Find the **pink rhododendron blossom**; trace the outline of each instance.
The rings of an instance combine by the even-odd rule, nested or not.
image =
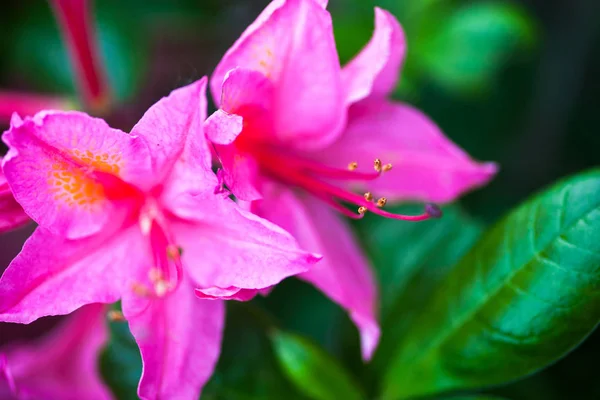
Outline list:
[[[375,9],[375,31],[369,43],[351,62],[342,68],[339,63],[333,35],[331,18],[323,0],[277,0],[272,2],[246,30],[225,55],[217,67],[211,80],[212,93],[220,109],[206,121],[206,134],[213,143],[224,169],[224,181],[238,198],[248,201],[253,212],[278,224],[293,234],[305,248],[323,254],[323,261],[302,276],[348,310],[361,333],[363,357],[368,359],[377,345],[379,334],[376,312],[377,291],[369,266],[342,215],[357,219],[367,212],[391,218],[416,221],[439,216],[436,206],[427,206],[424,214],[416,216],[393,215],[383,209],[387,201],[414,200],[428,202],[449,202],[464,192],[485,184],[496,172],[495,164],[476,162],[444,136],[438,127],[425,115],[409,105],[386,99],[396,84],[406,49],[403,31],[394,17],[382,9]],[[356,205],[353,211],[343,207],[342,203]]]
[[[138,392],[143,399],[195,399],[212,372],[218,357],[224,320],[224,305],[220,299],[236,298],[245,299],[289,276],[307,271],[318,258],[299,249],[295,240],[279,227],[241,209],[227,196],[213,193],[219,181],[210,168],[210,154],[202,127],[206,112],[206,78],[186,87],[176,90],[150,108],[129,134],[108,127],[105,122],[78,112],[44,112],[23,120],[15,119],[3,138],[10,148],[3,162],[4,173],[17,201],[39,226],[0,279],[0,321],[28,323],[42,316],[67,314],[88,303],[110,303],[122,299],[123,313],[141,350],[143,371]],[[195,295],[195,290],[213,300],[202,300]]]
[[[75,400],[85,399],[102,400],[113,398],[103,383],[99,373],[98,357],[108,338],[105,316],[104,305],[94,304],[83,307],[74,313],[49,334],[34,342],[12,344],[0,349],[0,398],[7,400],[14,399]]]

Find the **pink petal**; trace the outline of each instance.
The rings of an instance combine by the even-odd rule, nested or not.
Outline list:
[[[89,0],[51,0],[50,2],[58,20],[64,38],[67,44],[73,66],[76,73],[77,83],[87,106],[95,110],[101,111],[108,105],[110,92],[104,71],[92,23],[92,14]]]
[[[43,316],[67,314],[86,304],[95,303],[111,303],[117,301],[120,297],[129,267],[137,262],[144,244],[138,229],[133,228],[123,232],[113,231],[80,240],[70,240],[55,236],[39,227],[26,242],[22,251],[11,263],[0,279],[0,321],[6,322],[29,323]]]
[[[345,168],[351,160],[358,162],[359,170],[372,171],[373,160],[378,157],[384,163],[392,163],[394,168],[377,179],[361,189],[371,191],[377,197],[384,196],[391,200],[412,200],[432,202],[450,202],[465,192],[485,184],[496,174],[497,166],[493,163],[479,163],[471,159],[466,153],[444,136],[440,129],[425,115],[409,105],[382,100],[373,100],[356,104],[351,108],[348,127],[340,141],[318,155],[322,161],[340,168]]]
[[[0,233],[4,232],[26,225],[31,221],[19,204],[15,200],[9,187],[1,167],[2,163],[0,159]]]
[[[173,223],[173,229],[176,242],[183,250],[182,262],[184,266],[197,286],[203,289],[218,288],[261,289],[275,284],[288,277],[308,270],[319,258],[300,249],[295,241],[289,234],[278,227],[246,211],[241,210],[234,202],[227,198],[219,198],[215,196],[211,202],[201,202],[202,212],[210,215],[198,215],[191,206],[186,210],[180,210],[180,216],[189,220],[196,219],[197,223]]]
[[[347,310],[360,331],[362,354],[365,360],[370,359],[378,343],[380,331],[376,316],[377,302],[377,289],[369,266],[360,249],[360,244],[355,240],[347,223],[329,207],[312,197],[299,198],[291,191],[280,186],[272,186],[267,193],[263,201],[255,203],[253,207],[257,213],[289,231],[305,249],[323,254],[323,260],[315,265],[311,270],[300,275],[301,278],[313,284],[334,301]]]
[[[220,99],[221,109],[226,115],[215,113],[215,118],[219,118],[219,125],[223,126],[219,130],[213,129],[207,131],[207,137],[214,143],[225,145],[233,143],[243,128],[244,136],[254,140],[277,141],[277,138],[273,137],[272,121],[273,113],[274,87],[271,81],[260,72],[242,68],[236,68],[228,72],[223,83]],[[235,125],[228,124],[224,117],[229,114],[235,114],[243,117],[243,124],[240,128],[238,121]]]
[[[235,144],[226,146],[220,145],[215,145],[216,153],[223,168],[225,182],[233,194],[237,197],[243,200],[248,201],[258,200],[262,197],[257,187],[259,178],[259,167],[257,162],[251,154],[239,150]]]
[[[341,72],[334,40],[330,14],[321,5],[313,0],[289,0],[271,3],[225,55],[214,72],[211,84],[213,95],[216,99],[220,98],[224,78],[229,71],[237,67],[253,70],[261,73],[274,84],[273,119],[273,130],[280,142],[299,148],[318,148],[334,141],[340,133],[345,121],[346,109],[341,78]]]
[[[130,134],[142,137],[147,141],[152,152],[155,182],[163,182],[172,173],[174,168],[180,169],[177,173],[188,172],[193,175],[193,170],[185,171],[185,164],[192,163],[193,168],[210,169],[211,161],[210,155],[202,129],[202,125],[206,117],[206,98],[205,94],[207,79],[203,78],[191,84],[173,91],[149,108],[137,124],[133,128]],[[182,164],[181,168],[174,166],[178,161]]]
[[[248,301],[255,297],[259,291],[250,289],[241,289],[233,287],[228,288],[224,289],[218,288],[212,287],[214,288],[200,289],[195,289],[196,296],[202,299],[215,300],[227,300]]]
[[[344,85],[347,89],[346,100],[349,105],[370,96],[384,97],[394,89],[399,76],[401,66],[405,56],[406,46],[404,33],[399,23],[393,15],[386,11],[375,7],[375,29],[371,39],[358,55],[342,69],[342,78]]]
[[[100,400],[113,398],[102,381],[98,365],[99,355],[108,338],[108,334],[105,322],[105,310],[103,305],[93,304],[82,308],[76,311],[56,329],[36,342],[18,345],[11,345],[0,350],[6,357],[6,369],[12,378],[18,397],[51,400],[72,400],[89,399]]]
[[[204,126],[205,133],[207,137],[212,143],[228,145],[234,142],[238,135],[242,132],[243,126],[243,118],[240,116],[235,114],[231,114],[221,109],[219,109],[206,120]]]
[[[23,121],[15,117],[10,129],[2,137],[9,146],[9,151],[4,160],[3,169],[15,198],[31,218],[54,233],[72,238],[84,237],[98,232],[111,220],[119,219],[127,210],[126,204],[135,200],[135,190],[125,182],[134,183],[149,175],[150,169],[148,150],[144,142],[121,131],[109,128],[103,120],[94,118],[78,112],[43,112]]]
[[[203,386],[211,376],[219,357],[224,321],[224,305],[222,301],[209,301],[196,298],[189,281],[185,280],[177,290],[160,299],[148,299],[129,297],[123,298],[123,311],[129,322],[130,329],[140,348],[143,362],[143,371],[137,395],[142,399],[198,399]]]

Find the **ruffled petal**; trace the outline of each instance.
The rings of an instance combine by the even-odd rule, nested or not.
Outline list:
[[[305,249],[323,254],[323,260],[318,263],[309,271],[300,275],[301,278],[313,284],[334,301],[347,310],[360,331],[362,354],[364,359],[370,359],[378,343],[380,331],[377,319],[377,288],[369,266],[350,230],[346,222],[325,204],[311,197],[300,198],[290,190],[274,184],[265,194],[265,199],[252,205],[254,211],[290,232]]]
[[[78,112],[43,112],[23,121],[14,117],[10,128],[2,138],[9,146],[9,151],[3,162],[3,170],[15,198],[32,219],[55,234],[66,236],[73,239],[91,235],[98,232],[110,222],[127,213],[131,201],[137,201],[135,190],[130,183],[141,181],[150,173],[149,152],[144,142],[121,131],[112,129],[103,121]]]
[[[92,303],[112,303],[120,298],[130,267],[138,262],[139,257],[144,255],[138,251],[144,246],[139,229],[133,228],[121,233],[114,231],[84,239],[70,240],[52,234],[39,227],[26,242],[22,251],[11,263],[0,279],[0,321],[6,322],[29,323],[43,316],[62,315],[70,313],[84,305]]]
[[[133,128],[130,134],[142,137],[147,143],[152,152],[152,160],[154,172],[154,184],[162,183],[169,179],[171,185],[184,186],[177,189],[171,189],[183,191],[194,185],[193,175],[199,170],[202,172],[210,170],[211,158],[204,136],[202,126],[206,117],[206,89],[207,79],[203,78],[191,84],[173,91],[149,108],[137,124]]]
[[[375,7],[375,29],[371,39],[358,55],[342,69],[342,78],[346,92],[346,103],[351,104],[370,96],[383,97],[389,94],[394,88],[398,80],[401,66],[404,59],[406,50],[405,35],[399,23],[393,15],[386,11]]]
[[[11,377],[14,395],[18,398],[54,400],[78,400],[82,399],[105,400],[112,398],[108,389],[102,381],[98,365],[98,357],[108,338],[107,328],[105,322],[105,307],[99,303],[83,307],[76,311],[54,330],[39,340],[31,343],[10,345],[0,350],[0,357],[5,356],[5,372]]]
[[[194,295],[194,291],[188,280],[184,280],[178,289],[162,298],[147,299],[142,297],[126,296],[123,300],[123,312],[129,323],[130,329],[141,351],[143,370],[137,393],[141,399],[153,400],[158,399],[198,399],[202,388],[212,374],[219,356],[224,322],[224,305],[222,301],[212,301],[199,299]]]
[[[323,162],[344,169],[350,161],[357,162],[360,170],[368,171],[372,169],[374,159],[379,158],[384,164],[391,163],[393,168],[374,181],[369,182],[368,186],[362,187],[356,183],[351,183],[352,187],[372,192],[376,197],[384,196],[391,200],[411,200],[442,203],[452,201],[464,193],[487,183],[498,170],[495,163],[480,163],[473,160],[461,149],[444,136],[440,129],[423,113],[406,104],[382,100],[363,101],[351,107],[348,127],[341,139],[325,151],[318,154],[318,158]]]
[[[274,90],[272,119],[274,133],[279,142],[302,149],[323,147],[335,140],[340,133],[345,121],[346,109],[341,77],[341,70],[335,45],[330,14],[316,0],[285,0],[271,3],[225,55],[217,67],[213,75],[211,86],[215,99],[220,99],[224,78],[230,70],[239,67],[259,72],[273,82]]]
[[[189,214],[182,216],[189,220],[196,220],[196,223],[173,223],[173,231],[177,245],[181,246],[183,252],[182,259],[183,265],[198,288],[204,289],[217,288],[261,289],[273,285],[290,276],[309,270],[321,258],[301,250],[294,239],[289,234],[273,224],[241,209],[231,199],[215,197],[211,202],[203,202],[202,212],[211,215],[198,215],[193,212],[193,207],[188,207]]]

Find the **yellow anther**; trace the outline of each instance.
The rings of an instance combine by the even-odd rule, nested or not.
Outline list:
[[[382,168],[382,163],[380,159],[375,159],[374,162],[374,167],[375,171],[380,172],[381,172]]]
[[[348,164],[348,169],[351,171],[353,171],[357,169],[358,167],[358,163],[356,162],[352,162]]]
[[[183,250],[181,247],[175,245],[169,245],[167,248],[167,256],[173,260],[175,260],[182,256]]]
[[[391,163],[389,163],[385,165],[382,168],[383,172],[387,172],[391,170],[393,166]]]
[[[108,320],[112,322],[121,322],[126,321],[126,320],[122,312],[117,310],[110,310],[109,312],[108,310],[107,316]]]
[[[387,202],[387,199],[384,197],[382,197],[377,200],[377,206],[380,207],[380,208],[385,206]]]
[[[374,200],[373,199],[373,196],[371,192],[367,192],[363,194],[365,195],[364,196],[365,200],[370,201]]]
[[[360,215],[364,215],[366,213],[367,209],[366,207],[362,206],[358,208],[358,212]]]
[[[151,294],[149,289],[145,286],[141,284],[137,283],[133,283],[135,284],[132,284],[132,289],[135,294],[141,297],[147,297]]]
[[[161,297],[168,293],[171,288],[171,286],[168,281],[162,280],[158,280],[160,281],[155,282],[154,289],[155,287],[155,292],[158,297]]]
[[[154,283],[160,281],[162,278],[162,273],[160,269],[156,268],[151,268],[148,273],[149,280]]]

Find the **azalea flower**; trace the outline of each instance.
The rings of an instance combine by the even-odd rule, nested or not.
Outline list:
[[[246,299],[289,276],[306,271],[318,258],[299,249],[294,239],[280,228],[240,208],[226,196],[213,194],[218,180],[210,168],[211,159],[202,128],[206,113],[205,78],[186,87],[176,90],[150,108],[129,134],[111,128],[103,121],[79,112],[43,112],[23,120],[16,116],[2,139],[10,146],[2,167],[15,198],[31,218],[40,225],[0,279],[0,322],[29,323],[42,316],[68,314],[86,304],[122,302],[123,313],[141,350],[143,370],[138,392],[142,399],[170,398],[195,399],[213,370],[219,354],[224,318],[223,299]],[[202,300],[195,295],[194,288],[201,295],[214,300]]]
[[[105,317],[104,305],[95,304],[82,307],[76,311],[49,334],[33,342],[12,344],[0,349],[0,398],[7,400],[16,399],[73,400],[87,399],[92,400],[103,400],[113,398],[101,379],[98,366],[98,357],[108,338],[107,328],[104,321]]]
[[[216,68],[211,79],[212,94],[220,109],[206,121],[206,134],[213,143],[222,165],[224,182],[239,199],[251,202],[249,206],[253,212],[276,223],[294,235],[304,248],[324,255],[323,262],[300,277],[314,285],[347,310],[360,330],[363,357],[369,360],[377,344],[380,332],[376,316],[377,294],[375,283],[367,262],[343,217],[359,218],[367,212],[400,220],[417,221],[440,216],[439,208],[429,205],[419,216],[402,216],[385,211],[384,206],[391,201],[408,200],[430,202],[448,202],[465,192],[486,183],[497,171],[494,163],[477,163],[444,136],[438,127],[421,112],[407,104],[386,99],[395,87],[406,49],[404,34],[397,20],[387,11],[375,8],[375,31],[370,41],[352,61],[342,68],[339,63],[333,34],[330,14],[325,10],[326,0],[274,0],[258,17],[227,52]],[[357,208],[350,210],[342,204],[352,204]]]

